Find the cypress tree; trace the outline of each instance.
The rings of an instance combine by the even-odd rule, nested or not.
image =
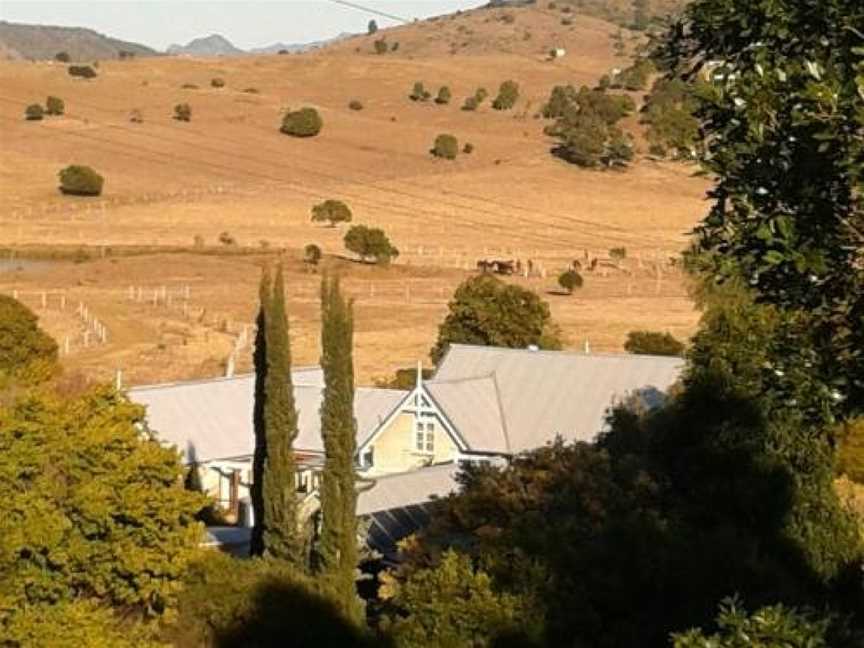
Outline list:
[[[358,561],[354,457],[356,450],[356,425],[353,408],[354,388],[352,347],[353,343],[353,305],[342,296],[338,279],[330,280],[323,278],[321,294],[322,314],[322,352],[321,363],[324,373],[325,386],[321,414],[321,428],[325,451],[325,462],[320,492],[322,521],[319,550],[320,568],[332,581],[335,596],[347,617],[357,619],[362,615],[355,589],[355,571]]]
[[[262,488],[263,512],[262,529],[263,555],[287,561],[301,568],[305,568],[303,535],[298,523],[296,485],[296,467],[292,444],[298,433],[298,417],[295,405],[291,369],[290,343],[284,295],[283,271],[281,265],[277,269],[272,294],[266,311],[266,376],[264,380],[263,422],[265,430],[266,453],[264,458]]]
[[[267,312],[271,298],[271,280],[269,268],[263,270],[259,288],[259,307],[256,323],[257,327],[253,357],[255,375],[253,421],[255,442],[253,461],[253,478],[250,490],[250,496],[253,508],[254,522],[250,544],[250,555],[261,556],[264,550],[263,539],[264,505],[262,490],[265,459],[267,454],[266,433],[264,415],[266,399],[267,353],[266,339]]]

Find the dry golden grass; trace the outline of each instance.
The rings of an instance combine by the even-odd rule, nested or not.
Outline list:
[[[476,12],[378,33],[401,44],[398,52],[375,56],[370,37],[356,37],[324,51],[301,55],[212,60],[171,58],[102,63],[94,81],[72,80],[59,64],[0,62],[0,141],[0,245],[190,246],[197,235],[215,247],[219,233],[227,230],[245,247],[288,248],[296,360],[317,361],[316,277],[305,272],[297,259],[304,244],[316,242],[329,254],[341,254],[343,229],[314,226],[308,218],[312,204],[328,197],[349,202],[356,222],[383,226],[403,254],[390,270],[333,260],[358,298],[357,337],[358,374],[364,383],[423,357],[432,344],[449,295],[479,258],[532,258],[548,276],[521,281],[541,293],[554,287],[556,274],[573,258],[604,256],[610,247],[627,247],[631,261],[627,272],[589,273],[584,290],[574,297],[549,296],[553,312],[573,348],[590,339],[593,349],[619,349],[629,329],[662,329],[686,338],[697,319],[680,278],[666,268],[658,288],[654,264],[684,247],[687,232],[700,217],[706,184],[685,167],[641,160],[627,173],[581,171],[550,156],[543,120],[533,118],[555,83],[592,84],[612,67],[626,62],[613,55],[609,35],[618,29],[597,19],[579,18],[571,29],[544,13],[522,8],[512,26],[493,19],[497,12]],[[234,340],[215,320],[252,321],[261,258],[189,254],[107,258],[84,264],[0,274],[0,290],[30,290],[38,308],[41,290],[66,290],[70,304],[83,300],[110,331],[107,345],[71,350],[66,363],[105,378],[121,367],[132,382],[144,382],[220,372]],[[90,164],[106,177],[105,195],[97,199],[72,199],[57,192],[56,171],[70,163]],[[177,309],[128,301],[128,286],[191,288],[190,308],[205,308],[214,321],[201,322]],[[493,92],[508,77],[518,81],[524,93],[515,110],[500,114],[486,105],[474,114],[459,110],[463,99],[481,85]],[[316,105],[326,121],[320,137],[295,140],[277,132],[283,108]],[[434,159],[427,150],[441,131],[473,143],[476,151],[453,162]],[[23,108],[49,94],[64,98],[68,115],[39,122],[24,122]],[[406,96],[417,79],[433,92],[448,84],[455,96],[450,106],[411,103]],[[82,326],[73,312],[41,311],[46,327],[63,342]],[[171,119],[174,104],[190,102],[193,121],[182,124]],[[551,46],[567,48],[566,58],[550,63],[544,56]],[[214,75],[227,79],[223,90],[209,87]],[[144,123],[129,123],[133,108],[142,112]],[[361,99],[365,110],[350,111],[348,102]],[[240,370],[248,365],[248,353],[241,353]]]

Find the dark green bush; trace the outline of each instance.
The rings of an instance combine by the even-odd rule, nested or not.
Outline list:
[[[519,87],[517,83],[511,80],[509,80],[502,83],[499,89],[499,92],[492,105],[495,110],[509,110],[515,105],[519,95]]]
[[[425,88],[422,81],[415,82],[411,93],[408,97],[413,101],[426,101],[432,96]]]
[[[48,96],[46,102],[46,114],[51,115],[63,115],[65,111],[65,104],[63,100],[54,96]]]
[[[334,226],[338,223],[345,222],[350,222],[352,219],[352,213],[347,204],[339,200],[328,199],[312,208],[312,214],[311,218],[313,222],[327,222],[330,226]]]
[[[38,104],[30,104],[25,110],[25,119],[32,121],[42,120],[45,112],[42,106]]]
[[[685,349],[685,345],[670,334],[650,331],[633,331],[628,334],[624,347],[628,353],[645,355],[668,356],[679,356],[683,355]]]
[[[68,69],[68,73],[70,76],[83,78],[86,79],[91,79],[97,76],[96,71],[90,66],[83,66],[71,65]]]
[[[463,149],[463,153],[468,154],[469,154],[473,153],[474,149],[474,145],[469,142],[464,145]]]
[[[323,126],[323,120],[316,109],[308,107],[304,107],[297,111],[289,111],[284,115],[281,132],[296,137],[312,137],[319,134]]]
[[[610,258],[618,260],[624,260],[627,256],[627,249],[624,247],[618,247],[609,249],[609,254]]]
[[[583,279],[581,275],[574,270],[568,270],[559,275],[558,280],[559,285],[570,294],[573,294],[574,289],[581,288],[583,284]]]
[[[192,113],[190,105],[187,103],[177,104],[174,108],[174,118],[175,120],[188,122],[191,121],[191,115]]]
[[[321,248],[315,244],[307,244],[304,249],[304,262],[311,265],[317,265],[320,261],[323,255]]]
[[[458,140],[455,136],[448,134],[441,134],[436,137],[432,151],[432,154],[437,157],[452,160],[456,158],[459,150]]]
[[[435,99],[435,103],[440,105],[449,104],[451,100],[452,95],[450,90],[448,86],[442,86],[439,90],[437,97]]]
[[[371,259],[376,263],[388,263],[399,255],[398,249],[393,246],[383,230],[362,225],[356,225],[351,227],[344,237],[345,248],[359,255],[364,261]]]
[[[105,179],[89,166],[75,165],[70,165],[59,172],[60,185],[60,189],[63,194],[83,196],[97,196],[101,194]]]

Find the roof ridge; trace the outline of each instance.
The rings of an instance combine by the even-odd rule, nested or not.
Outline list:
[[[198,385],[212,384],[224,382],[237,381],[255,376],[255,372],[247,372],[249,373],[237,374],[230,376],[219,376],[215,377],[173,381],[141,385],[130,386],[124,390],[127,392],[149,390]],[[318,366],[308,366],[295,368],[291,370],[292,375],[295,373],[319,371],[323,370]],[[311,386],[309,385],[296,385],[299,386]]]
[[[458,378],[437,380],[433,379],[424,381],[424,384],[430,384],[434,385],[439,384],[453,384],[490,379],[494,380],[495,371],[493,371],[486,374]]]
[[[500,419],[505,442],[505,447],[508,453],[512,451],[510,440],[507,423],[500,391],[497,379],[495,373],[491,373],[491,377],[496,397],[496,402],[498,406]]]
[[[471,349],[489,352],[497,352],[520,353],[527,355],[554,355],[570,357],[624,358],[635,359],[645,359],[677,361],[684,361],[685,358],[678,356],[669,356],[649,354],[638,354],[623,352],[592,352],[586,353],[572,349],[555,350],[551,349],[537,349],[502,347],[495,346],[452,343],[451,348],[460,348]]]

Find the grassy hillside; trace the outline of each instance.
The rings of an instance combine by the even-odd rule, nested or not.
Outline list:
[[[11,59],[46,60],[53,59],[58,52],[67,52],[73,61],[87,61],[118,58],[122,51],[138,56],[152,56],[157,55],[156,51],[146,46],[109,37],[93,30],[81,28],[23,24],[0,21],[0,56]]]

